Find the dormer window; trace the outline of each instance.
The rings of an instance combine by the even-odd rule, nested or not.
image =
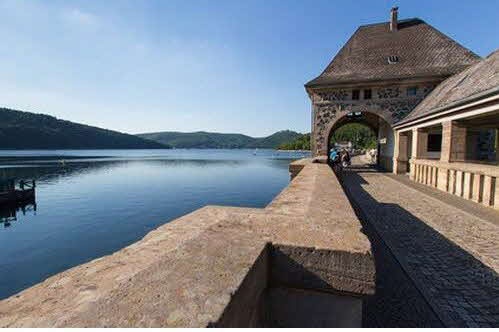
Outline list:
[[[395,64],[399,62],[399,57],[397,56],[388,56],[388,58],[387,59],[389,64]]]

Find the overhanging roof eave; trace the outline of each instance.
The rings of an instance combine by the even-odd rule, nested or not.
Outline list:
[[[410,126],[414,124],[425,120],[425,118],[432,117],[437,117],[441,113],[454,108],[465,106],[474,102],[487,98],[492,97],[495,95],[499,95],[499,86],[492,89],[487,90],[476,94],[462,99],[440,107],[434,109],[429,112],[413,118],[402,119],[402,120],[394,124],[393,128],[396,129],[401,129],[399,128]]]
[[[442,80],[450,76],[446,74],[441,74],[437,75],[425,75],[405,76],[386,78],[378,78],[361,80],[353,79],[352,80],[336,81],[332,80],[331,82],[323,83],[312,83],[317,79],[315,79],[303,85],[307,88],[323,88],[338,87],[347,85],[357,85],[377,83],[396,83],[402,81],[438,80]]]

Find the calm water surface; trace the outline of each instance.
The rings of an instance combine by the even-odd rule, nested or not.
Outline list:
[[[36,206],[31,204],[17,211],[0,207],[0,299],[14,294],[56,273],[98,257],[112,253],[138,240],[150,231],[176,218],[206,205],[224,205],[250,207],[265,207],[289,182],[288,165],[291,160],[304,157],[303,153],[278,152],[271,150],[90,150],[69,151],[0,151],[0,178],[33,179],[37,181]]]

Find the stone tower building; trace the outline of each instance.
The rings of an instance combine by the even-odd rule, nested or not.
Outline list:
[[[390,22],[380,23],[360,26],[321,74],[304,86],[312,102],[311,150],[314,156],[328,156],[330,138],[334,131],[348,122],[358,122],[366,124],[378,134],[379,139],[378,159],[381,166],[389,170],[393,169],[394,143],[394,134],[393,125],[407,115],[440,83],[447,78],[461,71],[480,60],[481,58],[422,20],[417,18],[398,20],[397,8],[392,8]]]

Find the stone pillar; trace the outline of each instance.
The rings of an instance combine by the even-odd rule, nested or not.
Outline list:
[[[446,163],[450,162],[451,141],[452,133],[452,121],[447,121],[442,123],[442,142],[440,158],[440,162]],[[439,168],[438,172],[437,189],[447,192],[452,192],[455,185],[455,172],[452,171],[446,168]]]
[[[466,128],[457,126],[453,123],[451,131],[451,161],[464,161],[466,158]]]
[[[418,138],[419,138],[417,129],[412,129],[412,142],[410,161],[416,161],[418,158],[417,151],[418,153]],[[414,181],[416,181],[417,166],[414,163],[410,168],[410,179]]]
[[[442,123],[442,144],[441,148],[440,161],[443,162],[450,162],[451,158],[451,148],[452,126],[452,121],[446,121]]]
[[[315,157],[317,154],[316,134],[316,107],[314,103],[313,102],[313,94],[311,98],[312,99],[312,103],[311,112],[312,116],[311,117],[311,131],[310,142],[310,146],[312,157]]]
[[[466,157],[466,127],[458,126],[455,122],[451,121],[446,121],[442,123],[442,148],[440,160],[443,162],[458,161],[464,161]]]
[[[411,157],[411,161],[415,161],[418,159],[423,159],[427,144],[427,133],[420,129],[412,129],[412,142]],[[416,167],[411,167],[410,172],[410,178],[415,181],[416,178],[415,173]]]
[[[394,159],[393,157],[394,164],[393,169],[393,173],[398,174],[405,174],[408,169],[408,137],[407,133],[395,132],[395,140]]]

